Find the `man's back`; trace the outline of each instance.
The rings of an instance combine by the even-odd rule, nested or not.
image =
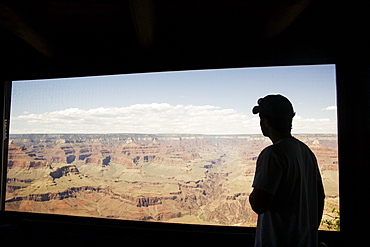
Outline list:
[[[259,216],[256,235],[256,246],[317,246],[318,210],[318,201],[317,186],[322,183],[315,156],[305,144],[294,138],[285,138],[268,147],[262,151],[258,159],[255,178],[253,187],[269,193],[273,195],[273,199],[269,210]]]

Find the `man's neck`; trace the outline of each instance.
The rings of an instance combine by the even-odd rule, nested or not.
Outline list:
[[[292,138],[294,137],[290,134],[292,133],[287,133],[283,134],[275,131],[272,131],[269,137],[273,144],[274,144],[281,140],[282,139],[288,138]]]

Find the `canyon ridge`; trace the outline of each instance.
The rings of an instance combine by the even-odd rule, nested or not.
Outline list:
[[[182,134],[26,134],[22,135],[11,135],[8,150],[8,162],[6,204],[6,210],[94,217],[143,221],[155,221],[192,224],[202,224],[240,226],[255,226],[257,217],[250,207],[248,200],[254,175],[257,158],[262,149],[271,144],[270,140],[260,135],[204,135]],[[323,180],[326,194],[324,219],[330,219],[333,209],[339,209],[338,168],[337,136],[333,134],[303,134],[294,136],[307,144],[316,155]]]

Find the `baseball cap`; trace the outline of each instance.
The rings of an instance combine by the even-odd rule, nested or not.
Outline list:
[[[287,98],[279,94],[275,95],[268,95],[263,98],[258,99],[257,103],[259,104],[252,109],[253,114],[261,113],[261,114],[271,118],[277,119],[278,118],[293,118],[295,115],[292,104],[291,103]]]

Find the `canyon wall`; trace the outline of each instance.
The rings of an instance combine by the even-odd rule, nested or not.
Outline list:
[[[262,149],[271,144],[268,139],[259,135],[161,135],[129,134],[71,135],[13,135],[9,144],[6,204],[6,210],[88,216],[132,220],[138,220],[201,224],[252,226],[256,224],[256,214],[252,212],[248,200],[254,175],[255,165],[258,156]],[[338,175],[338,162],[335,135],[301,135],[296,137],[306,143],[316,155],[323,178],[327,196],[326,211],[330,212],[332,208],[339,208]]]

